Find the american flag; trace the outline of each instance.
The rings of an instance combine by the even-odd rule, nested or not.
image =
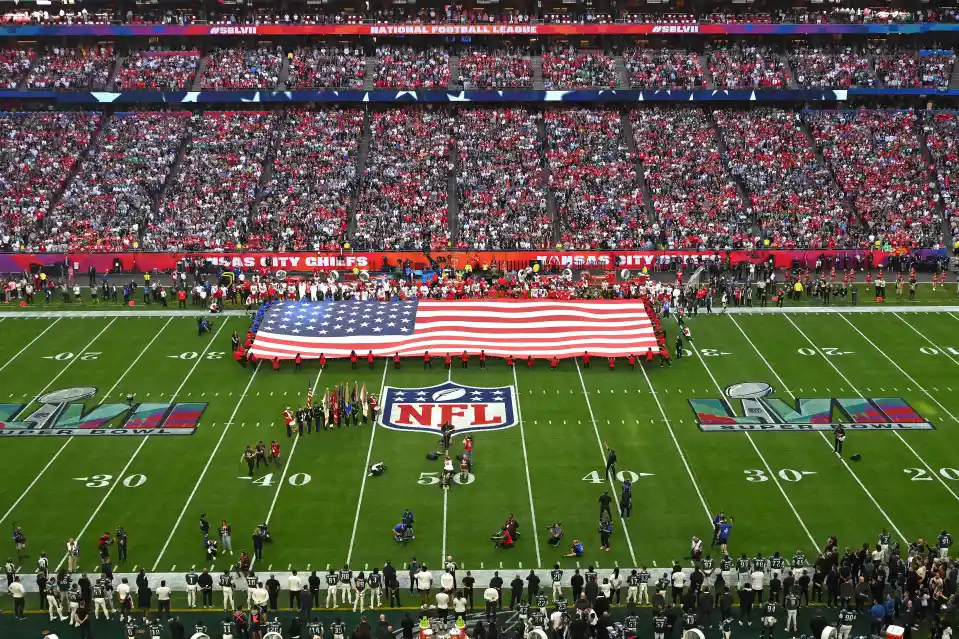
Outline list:
[[[313,396],[313,390],[312,383],[308,381],[308,390],[307,394],[306,403],[307,408],[312,408]]]
[[[375,356],[388,356],[398,352],[401,356],[421,355],[426,351],[476,354],[483,349],[490,356],[574,357],[588,351],[593,355],[603,357],[645,354],[648,348],[660,352],[651,321],[640,300],[595,301],[564,301],[544,299],[504,300],[484,300],[426,301],[284,301],[272,305],[263,318],[251,349],[258,358],[293,359],[298,353],[313,360],[323,354],[328,358],[345,357],[354,349],[361,356],[371,349]]]

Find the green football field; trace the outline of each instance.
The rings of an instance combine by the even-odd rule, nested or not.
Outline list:
[[[96,538],[121,524],[129,534],[129,562],[118,569],[178,573],[205,564],[198,523],[203,510],[214,528],[224,518],[232,524],[234,550],[249,549],[254,525],[267,520],[275,541],[267,546],[258,570],[321,570],[348,562],[356,570],[417,559],[437,568],[445,555],[474,570],[587,566],[660,566],[687,555],[691,536],[711,537],[710,514],[722,510],[734,519],[731,553],[814,552],[833,534],[843,546],[872,542],[884,527],[897,539],[934,538],[943,529],[959,531],[959,314],[944,307],[877,312],[734,313],[690,318],[692,351],[669,368],[631,369],[622,360],[612,372],[604,360],[563,361],[556,372],[543,363],[510,371],[502,361],[447,372],[438,359],[429,371],[413,358],[398,371],[384,361],[352,371],[348,362],[304,363],[303,371],[241,368],[229,354],[231,331],[246,332],[248,318],[220,316],[214,334],[198,338],[194,317],[124,313],[111,318],[78,313],[47,317],[5,316],[0,323],[0,422],[42,418],[45,408],[35,400],[52,392],[85,387],[96,389],[92,397],[62,406],[59,420],[109,418],[103,429],[117,428],[132,414],[148,423],[176,403],[185,432],[200,411],[195,432],[187,435],[63,436],[2,435],[5,471],[0,487],[0,529],[20,525],[28,537],[28,567],[42,550],[59,563],[68,537],[81,540],[80,570],[97,570]],[[440,464],[425,457],[437,447],[437,435],[359,426],[287,439],[280,412],[303,401],[310,380],[318,390],[354,381],[377,393],[384,387],[423,388],[449,380],[468,386],[513,386],[519,420],[512,428],[475,435],[474,476],[444,492],[436,483]],[[617,450],[619,475],[635,478],[633,516],[624,524],[617,515],[611,552],[599,551],[599,495],[620,485],[605,481],[603,441]],[[714,407],[729,422],[745,413],[737,393],[767,384],[773,392],[761,402],[770,425],[700,425],[692,405]],[[252,482],[240,457],[244,446],[273,438],[282,444],[283,467],[258,470]],[[546,544],[546,526],[561,520],[568,541],[581,537],[587,549],[584,559],[565,559],[566,549]],[[513,550],[495,550],[488,539],[512,511],[524,534]],[[405,507],[416,513],[416,539],[401,548],[390,534]],[[834,455],[828,423],[849,423],[844,458]],[[366,478],[368,462],[386,462],[386,476]],[[828,414],[813,430],[808,415],[825,406]],[[223,570],[237,558],[220,556],[212,569]],[[672,349],[677,324],[665,321]],[[717,405],[728,386],[738,384],[731,398]],[[8,536],[3,554],[15,553]]]

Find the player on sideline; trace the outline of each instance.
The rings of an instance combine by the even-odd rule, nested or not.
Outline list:
[[[339,590],[342,602],[351,604],[353,603],[352,590],[353,573],[348,564],[344,564],[344,568],[339,571]]]
[[[327,593],[326,606],[328,608],[337,608],[336,597],[337,588],[339,580],[335,570],[331,569],[326,576]]]
[[[777,614],[778,604],[774,599],[770,598],[771,599],[764,604],[761,637],[767,637],[771,638],[773,636],[775,627],[777,620]]]

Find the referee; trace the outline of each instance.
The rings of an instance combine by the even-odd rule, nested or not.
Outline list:
[[[616,469],[615,465],[617,461],[616,452],[604,441],[603,443],[607,452],[607,457],[605,473],[607,480],[610,476],[610,472],[612,471],[612,476],[616,477]]]

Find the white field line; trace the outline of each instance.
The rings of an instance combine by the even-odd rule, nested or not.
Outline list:
[[[356,533],[357,532],[365,488],[376,432],[378,427],[375,419],[371,425],[371,434],[365,464],[362,473],[360,491],[351,534],[346,563],[349,564],[352,556]],[[381,382],[381,386],[378,398],[382,402],[383,395],[390,359],[384,357],[384,368]]]
[[[855,473],[844,458],[840,457],[840,460],[844,466],[869,499],[876,507],[880,513],[898,537],[908,544],[909,540],[899,529]],[[784,390],[795,400],[796,396],[772,366],[734,317],[730,315],[730,319],[776,379]],[[830,450],[833,448],[825,434],[821,431],[817,431],[820,436]]]
[[[0,367],[0,373],[48,332],[55,325],[60,321],[60,318],[58,317],[19,351]]]
[[[818,548],[817,542],[810,532],[804,521],[781,484],[775,472],[773,471],[768,462],[754,441],[750,433],[746,432],[744,434],[765,467],[768,475],[773,481],[809,539],[813,548]],[[699,353],[692,341],[688,341],[689,346],[701,363],[713,382],[724,402],[728,405],[722,388],[712,373],[705,361],[705,358]]]
[[[531,482],[531,478],[528,460],[527,448],[525,436],[525,431],[521,407],[521,395],[518,383],[518,379],[515,366],[514,365],[513,370],[514,386],[516,401],[517,418],[519,423],[526,479],[533,530],[538,531],[539,529],[536,517]],[[537,566],[542,565],[539,541],[539,534],[533,535],[537,561]]]
[[[604,466],[606,457],[602,439],[599,432],[598,425],[593,412],[591,405],[590,397],[578,362],[578,358],[574,358],[574,361],[584,394],[591,422],[593,426],[600,452],[601,457],[604,461]],[[607,481],[610,486],[613,498],[620,514],[620,520],[630,554],[633,565],[637,563],[629,531],[624,520],[621,515],[621,507],[617,490],[613,482],[613,478],[607,475]]]

